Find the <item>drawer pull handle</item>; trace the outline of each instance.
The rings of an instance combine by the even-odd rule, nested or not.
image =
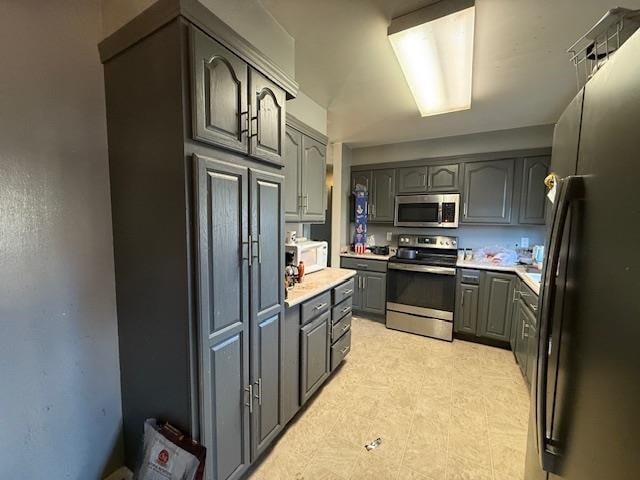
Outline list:
[[[342,309],[341,312],[341,313],[345,313],[349,311],[352,308],[350,307],[346,307]]]
[[[342,295],[349,295],[353,293],[353,289],[350,289],[343,291]]]
[[[530,304],[531,307],[533,311],[537,311],[538,310],[538,306],[533,304]]]
[[[364,269],[368,268],[368,265],[366,264],[362,264],[358,263],[357,266]]]
[[[341,353],[342,355],[346,354],[349,350],[350,347],[348,346],[343,349],[341,349]]]
[[[316,310],[320,310],[328,305],[326,304],[328,303],[322,303],[317,305],[313,308]]]
[[[342,330],[344,332],[346,332],[349,328],[350,327],[348,324],[344,326]]]

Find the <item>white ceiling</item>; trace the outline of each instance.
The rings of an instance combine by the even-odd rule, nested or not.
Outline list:
[[[576,91],[575,74],[565,52],[566,48],[616,3],[605,0],[476,0],[476,14],[472,106],[471,110],[421,118],[387,38],[387,28],[391,18],[411,11],[434,1],[423,0],[262,0],[263,4],[295,39],[296,78],[305,94],[328,109],[329,117],[328,129],[331,140],[361,146],[434,138],[554,123]],[[624,0],[623,6],[640,9],[640,0]]]

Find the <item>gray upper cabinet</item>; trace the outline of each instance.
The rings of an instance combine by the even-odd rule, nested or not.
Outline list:
[[[370,191],[369,199],[370,207],[369,207],[370,221],[379,223],[393,222],[394,218],[395,198],[395,169],[383,169],[379,170],[374,170],[372,176],[372,187]]]
[[[528,157],[524,159],[523,166],[519,220],[520,224],[545,225],[546,197],[546,189],[544,184],[544,180],[548,173],[550,161],[549,156],[541,156],[539,157]]]
[[[352,172],[351,181],[351,191],[355,190],[356,185],[361,185],[365,187],[370,193],[372,186],[372,170],[366,171],[360,171]]]
[[[479,286],[458,283],[457,306],[454,321],[454,328],[456,332],[475,335],[477,330],[478,305],[479,301]]]
[[[207,477],[218,479],[235,479],[241,476],[250,463],[250,404],[252,400],[249,389],[249,332],[250,326],[249,303],[249,248],[248,169],[196,156],[197,179],[196,198],[197,223],[199,304],[200,362],[202,389],[202,439],[207,448]],[[225,281],[212,281],[215,272]]]
[[[289,222],[300,222],[301,202],[302,195],[301,190],[302,174],[301,176],[302,153],[302,134],[296,130],[287,126],[285,133],[285,146],[283,160],[284,165],[285,187],[284,189],[285,193],[284,205],[285,211],[285,220]]]
[[[251,293],[251,380],[255,401],[253,406],[252,458],[256,458],[272,441],[284,425],[282,414],[282,366],[281,361],[284,300],[283,284],[273,280],[279,277],[279,272],[284,261],[282,209],[283,201],[283,176],[251,169],[250,173],[251,187],[250,203],[251,219],[251,274],[252,278]]]
[[[265,76],[253,69],[249,69],[250,93],[250,131],[249,154],[255,158],[279,165],[281,165],[284,147],[285,117],[285,93],[276,84],[269,80]]]
[[[301,192],[302,198],[301,221],[318,222],[323,222],[325,219],[326,201],[325,187],[326,165],[326,146],[319,142],[307,136],[303,136],[302,163],[302,187]]]
[[[321,134],[302,124],[290,115],[287,120],[285,139],[285,147],[283,157],[285,181],[285,219],[289,222],[303,222],[324,223],[326,214],[326,144],[308,135],[305,131],[312,133],[315,137],[325,139]],[[299,128],[305,130],[300,132]]]
[[[193,93],[192,123],[193,135],[195,139],[244,153],[248,152],[248,137],[247,133],[249,120],[247,107],[248,77],[248,67],[246,63],[217,42],[195,28],[191,28],[192,95]]]
[[[301,328],[301,403],[304,404],[322,384],[329,374],[330,370],[330,344],[331,322],[331,313],[328,311]]]
[[[399,168],[397,171],[397,180],[398,186],[397,190],[399,194],[412,193],[422,193],[427,191],[427,173],[428,167],[424,166],[420,166],[416,167],[409,167]]]
[[[477,162],[469,162],[464,164],[463,203],[461,222],[465,223],[486,224],[511,224],[512,201],[514,185],[514,159],[501,160]]]
[[[481,309],[479,323],[478,335],[482,337],[508,343],[510,340],[513,306],[513,298],[516,281],[516,275],[489,271],[483,273],[481,281]]]
[[[432,192],[447,192],[458,191],[459,188],[458,179],[459,164],[451,164],[449,165],[434,165],[428,167],[427,187],[427,191]]]

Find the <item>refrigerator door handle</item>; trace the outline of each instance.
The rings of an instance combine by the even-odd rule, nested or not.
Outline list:
[[[556,289],[555,277],[557,273],[561,246],[570,207],[573,201],[582,198],[584,190],[583,176],[569,176],[559,181],[559,189],[558,198],[554,209],[552,226],[547,237],[548,253],[544,266],[542,294],[540,298],[541,305],[540,326],[535,392],[535,406],[536,434],[540,464],[545,471],[552,473],[557,473],[557,459],[559,455],[558,445],[551,445],[551,440],[547,432],[547,396],[548,368],[550,349],[551,320]]]

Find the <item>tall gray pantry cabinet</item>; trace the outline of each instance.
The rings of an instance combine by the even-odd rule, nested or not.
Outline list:
[[[123,413],[126,464],[133,469],[140,451],[144,418],[153,417],[168,421],[207,445],[207,479],[239,479],[283,427],[283,327],[284,201],[282,166],[286,100],[295,97],[297,84],[196,0],[161,0],[99,44],[105,77]]]

